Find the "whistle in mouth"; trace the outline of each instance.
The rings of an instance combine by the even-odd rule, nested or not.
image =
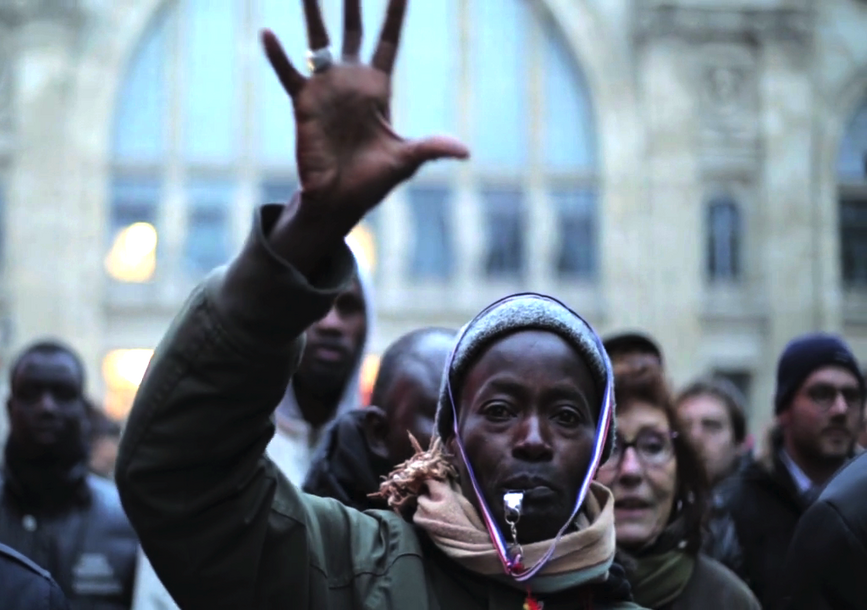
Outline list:
[[[510,491],[505,493],[503,497],[506,521],[515,522],[520,518],[524,492],[520,491]]]

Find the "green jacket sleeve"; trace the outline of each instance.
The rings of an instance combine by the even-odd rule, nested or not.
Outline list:
[[[268,206],[260,210],[253,233],[239,256],[229,266],[214,273],[190,298],[159,346],[138,393],[121,443],[116,476],[123,504],[160,579],[182,608],[305,608],[334,607],[335,596],[355,594],[348,585],[359,573],[384,574],[395,557],[393,551],[405,537],[393,520],[350,511],[335,502],[308,497],[295,489],[263,454],[274,430],[271,416],[301,355],[303,330],[327,312],[337,294],[351,281],[355,262],[345,245],[335,253],[313,285],[269,250],[265,235],[281,209]]]

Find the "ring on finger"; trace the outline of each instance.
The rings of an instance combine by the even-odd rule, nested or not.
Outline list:
[[[322,48],[313,50],[313,49],[307,51],[307,65],[311,74],[317,74],[327,71],[333,64],[333,55],[330,47],[324,47]]]

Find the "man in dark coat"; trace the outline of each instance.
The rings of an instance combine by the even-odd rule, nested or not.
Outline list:
[[[47,341],[35,344],[24,350],[11,366],[10,383],[11,393],[7,403],[10,423],[10,434],[5,447],[5,460],[0,487],[0,540],[51,573],[66,595],[73,610],[125,610],[130,606],[135,570],[137,538],[123,511],[115,487],[110,481],[89,473],[89,418],[83,395],[85,378],[83,366],[75,351],[57,342]]]
[[[800,517],[820,492],[822,487],[854,453],[856,435],[861,423],[866,383],[855,358],[842,339],[827,334],[810,334],[796,339],[788,345],[779,362],[775,404],[778,426],[772,434],[766,454],[745,468],[733,484],[729,505],[743,552],[745,578],[765,608],[772,608],[781,593],[781,586],[787,578],[783,568],[788,548]]]
[[[786,593],[780,605],[780,610],[867,610],[867,566],[867,454],[863,453],[841,470],[829,483],[818,499],[801,518],[791,544],[785,566]]]
[[[423,328],[406,334],[393,343],[384,353],[371,396],[371,405],[363,409],[356,409],[343,414],[332,426],[312,462],[311,469],[303,486],[304,491],[320,496],[334,498],[355,509],[387,508],[384,500],[369,497],[377,491],[383,478],[398,464],[412,457],[414,450],[409,439],[410,432],[424,449],[428,447],[434,425],[441,375],[454,341],[455,331],[438,328]]]
[[[49,573],[10,547],[0,544],[0,593],[2,597],[4,610],[69,610],[68,604],[62,592],[57,584],[51,577]]]

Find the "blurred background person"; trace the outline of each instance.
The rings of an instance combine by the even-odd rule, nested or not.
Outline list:
[[[707,378],[695,381],[685,388],[676,399],[676,411],[685,433],[703,460],[712,490],[710,498],[707,535],[702,548],[705,553],[741,575],[743,570],[742,553],[733,521],[727,507],[729,494],[735,475],[748,455],[746,444],[747,433],[744,400],[742,394],[734,384],[724,378]]]
[[[646,333],[635,331],[627,332],[613,333],[603,338],[603,344],[614,366],[624,364],[632,367],[639,368],[645,365],[656,367],[664,371],[664,357],[658,342]]]
[[[740,609],[759,610],[760,606],[746,585],[726,567],[701,553],[702,529],[709,489],[702,461],[680,426],[666,382],[657,367],[643,363],[633,366],[621,363],[615,371],[616,416],[617,424],[613,456],[598,471],[597,479],[612,490],[615,500],[615,524],[618,547],[625,553],[627,573],[636,603],[653,610],[725,610]]]
[[[300,365],[275,413],[276,432],[268,447],[267,454],[293,483],[300,485],[306,477],[314,451],[320,442],[324,431],[333,418],[360,406],[361,395],[359,381],[369,330],[374,315],[370,284],[362,273],[357,273],[351,287],[339,296],[326,316],[309,327],[305,334],[306,342]]]
[[[90,415],[91,432],[90,437],[90,469],[93,473],[109,479],[114,479],[114,470],[121,433],[121,425],[113,419],[103,410],[88,400],[88,411]]]
[[[10,370],[10,395],[6,404],[11,425],[5,449],[5,459],[0,487],[0,541],[15,549],[51,573],[68,598],[72,610],[126,610],[130,608],[136,564],[137,537],[126,517],[113,483],[89,473],[90,418],[84,397],[85,373],[81,360],[72,349],[56,341],[48,340],[29,345],[14,361]]]
[[[814,333],[800,336],[789,343],[779,359],[775,403],[777,422],[762,453],[736,476],[729,495],[728,508],[734,520],[743,555],[743,567],[746,580],[766,608],[772,608],[780,593],[780,588],[787,577],[783,569],[788,548],[800,517],[819,494],[823,486],[854,453],[856,437],[861,428],[864,409],[865,381],[854,355],[840,338],[829,334]]]
[[[389,347],[383,355],[368,407],[349,411],[340,416],[331,427],[323,444],[314,456],[303,490],[316,495],[335,498],[344,504],[360,510],[375,508],[388,509],[383,498],[371,498],[370,494],[378,492],[383,478],[397,465],[412,457],[415,451],[408,436],[414,435],[422,448],[428,448],[433,430],[442,373],[457,331],[440,328],[424,328],[406,334]]]

